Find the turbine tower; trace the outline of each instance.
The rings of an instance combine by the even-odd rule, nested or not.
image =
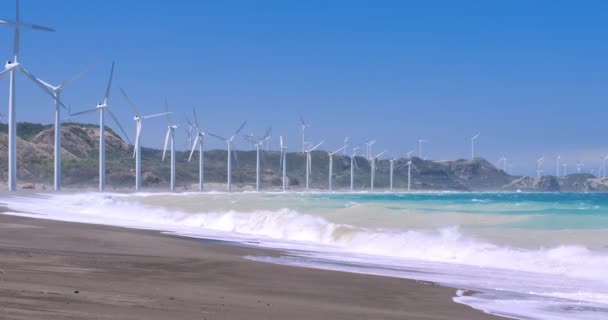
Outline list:
[[[58,86],[54,86],[30,74],[29,72],[25,71],[26,76],[31,79],[45,90],[51,91],[55,102],[54,129],[54,191],[61,191],[61,121],[61,109],[62,105],[60,96],[62,91],[67,85],[81,77],[84,73],[84,71],[67,80]]]
[[[165,161],[166,151],[170,141],[170,154],[171,158],[170,167],[170,191],[173,192],[175,191],[176,178],[175,173],[175,167],[176,163],[175,154],[175,131],[178,127],[178,125],[172,123],[167,99],[165,99],[165,106],[167,121],[167,131],[164,146],[163,153],[161,161]]]
[[[498,161],[498,163],[502,162],[503,166],[503,170],[506,174],[507,172],[507,158],[503,155]]]
[[[410,192],[411,190],[411,168],[413,164],[412,161],[411,155],[412,155],[414,151],[410,151],[407,153],[408,163],[407,161],[408,171],[408,180],[407,191]]]
[[[204,150],[203,152],[204,144],[204,139],[206,134],[200,126],[196,109],[193,108],[193,114],[195,123],[194,128],[196,131],[196,137],[192,145],[191,150],[189,157],[188,162],[190,162],[192,158],[194,152],[198,145],[199,153],[199,191],[204,191]]]
[[[370,191],[373,192],[374,190],[374,182],[375,176],[376,166],[375,164],[377,159],[385,153],[387,151],[383,151],[370,159],[371,180],[370,183]]]
[[[82,115],[98,111],[100,116],[99,125],[100,129],[99,146],[99,189],[101,192],[105,191],[105,151],[105,112],[107,112],[117,125],[129,143],[130,143],[128,136],[116,117],[109,108],[109,98],[113,76],[114,68],[115,65],[113,61],[110,74],[103,102],[99,103],[94,108],[73,114],[70,116],[75,116]]]
[[[607,154],[604,158],[603,156],[603,177],[605,178],[607,176],[606,173],[606,163],[608,159],[608,155]]]
[[[429,141],[424,139],[423,139],[419,137],[418,141],[419,147],[419,158],[423,159],[422,153],[422,149],[423,143],[427,143]]]
[[[537,176],[539,179],[542,175],[543,171],[542,167],[544,163],[544,156],[538,159],[537,160]]]
[[[133,157],[135,158],[135,191],[139,192],[141,188],[141,137],[142,123],[144,119],[147,119],[161,116],[170,114],[167,112],[145,116],[141,115],[136,105],[132,100],[127,94],[124,89],[120,88],[122,94],[131,108],[134,114],[134,120],[136,123],[136,132]]]
[[[283,136],[280,136],[280,167],[282,171],[282,191],[286,191],[287,184],[286,173],[286,151],[285,151],[287,148],[284,143],[284,140]]]
[[[351,192],[354,191],[354,169],[356,165],[357,167],[356,160],[357,150],[361,147],[354,147],[351,155],[350,164],[350,188]]]
[[[557,155],[556,160],[556,177],[559,177],[560,175],[560,165],[561,155]]]
[[[312,147],[305,150],[306,158],[306,191],[309,191],[309,184],[311,168],[311,152],[315,150],[319,147],[325,142],[323,141]]]
[[[305,153],[307,148],[306,149],[305,132],[306,128],[311,127],[311,125],[306,122],[305,121],[301,115],[300,116],[301,126],[301,130],[302,148],[302,152]]]
[[[244,121],[240,127],[235,132],[230,138],[226,138],[210,133],[208,133],[209,135],[226,142],[227,146],[227,191],[230,192],[231,190],[231,150],[235,141],[235,139],[240,132],[243,128],[246,125],[247,121]],[[236,160],[236,151],[234,154]]]
[[[251,140],[250,141],[254,143],[256,150],[256,191],[258,191],[259,193],[260,187],[260,151],[263,151],[263,147],[265,142],[270,139],[270,135],[271,129],[270,127],[266,132],[263,138],[259,139],[251,138]]]
[[[481,133],[478,133],[472,137],[471,140],[471,159],[475,159],[475,143],[478,138],[479,138],[480,134]]]
[[[17,125],[16,120],[16,71],[20,71],[28,75],[20,65],[19,61],[20,47],[20,33],[21,29],[26,29],[42,31],[54,32],[55,30],[44,26],[28,23],[21,22],[20,15],[19,1],[16,0],[16,11],[15,20],[8,20],[6,19],[0,20],[0,26],[5,26],[14,29],[13,56],[13,60],[6,63],[5,70],[0,73],[0,78],[7,74],[9,75],[9,89],[8,112],[8,187],[9,191],[16,191],[17,169],[16,129]],[[53,96],[52,92],[45,90],[49,94]]]
[[[333,189],[332,179],[333,177],[333,156],[343,150],[347,148],[347,146],[346,144],[337,150],[333,152],[328,152],[329,162],[329,170],[328,183],[329,191],[331,192]]]
[[[393,158],[389,160],[390,166],[390,174],[389,191],[392,192],[393,192],[393,179],[394,165],[394,161],[398,159],[397,158]]]

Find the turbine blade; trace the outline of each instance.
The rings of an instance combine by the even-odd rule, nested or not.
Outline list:
[[[26,69],[21,66],[19,66],[19,70],[28,78],[36,84],[48,95],[58,102],[60,106],[61,106],[65,109],[67,109],[67,107],[58,99],[57,98],[55,94],[47,85],[34,75],[31,73]]]
[[[234,136],[238,135],[242,129],[243,129],[247,122],[248,121],[244,121],[237,131],[235,132]]]
[[[313,151],[319,147],[325,142],[323,141],[319,143],[315,146],[308,151]]]
[[[132,143],[128,136],[128,135],[125,130],[120,123],[118,119],[115,115],[110,109],[105,109],[119,128],[122,133],[129,144],[131,144]]]
[[[115,62],[113,61],[112,63],[111,70],[108,83],[105,94],[104,99],[104,103],[108,104],[107,103],[107,101],[108,101],[111,89],[111,84],[112,84]]]
[[[196,135],[198,136],[196,137],[193,144],[192,145],[190,154],[188,160],[188,162],[190,162],[192,158],[193,154],[196,149],[196,146],[199,141],[200,137],[200,135]]]
[[[83,111],[71,114],[69,115],[72,116],[77,116],[90,113],[100,110],[96,107],[94,108]]]
[[[170,137],[171,132],[171,128],[169,127],[168,127],[165,140],[164,146],[163,150],[162,161],[164,161],[168,145]]]
[[[200,132],[200,128],[199,121],[197,113],[196,108],[193,108],[193,112],[195,124],[198,132],[199,130]]]
[[[61,84],[57,87],[57,90],[62,90],[69,84],[73,82],[78,79],[88,71],[88,68],[73,76],[74,77],[70,78]]]
[[[270,135],[272,128],[271,126],[270,128],[268,128],[265,134],[263,139],[261,140],[265,140],[264,141],[270,138]]]
[[[221,140],[223,141],[227,141],[229,140],[225,138],[214,134],[212,133],[206,133],[209,135],[216,138]]]
[[[161,116],[171,114],[171,112],[164,112],[162,113],[156,114],[144,116],[141,116],[142,119],[147,119]]]
[[[123,88],[119,88],[123,96],[126,100],[128,104],[132,109],[133,113],[134,111],[135,116],[140,117],[140,114],[138,109],[136,105],[128,95]]]

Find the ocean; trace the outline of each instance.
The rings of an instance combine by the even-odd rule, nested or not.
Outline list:
[[[0,198],[14,215],[157,230],[189,237],[230,241],[244,245],[280,249],[283,254],[270,256],[249,256],[245,258],[264,262],[413,279],[432,282],[458,289],[453,300],[490,313],[518,319],[608,319],[608,194],[576,193],[395,193],[264,193],[102,194],[98,193],[64,194],[8,195]]]

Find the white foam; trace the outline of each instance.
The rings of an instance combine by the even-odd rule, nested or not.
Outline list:
[[[546,315],[546,319],[561,319],[550,317],[545,300],[561,306],[566,301],[577,301],[590,308],[602,309],[596,305],[608,306],[608,256],[593,252],[582,246],[564,246],[535,250],[499,246],[463,234],[458,227],[443,228],[434,230],[403,230],[369,229],[332,223],[322,218],[288,209],[243,212],[233,211],[189,213],[165,208],[142,205],[131,195],[74,194],[70,195],[44,195],[37,197],[11,197],[3,200],[12,210],[30,213],[12,213],[19,215],[52,219],[160,230],[193,237],[206,237],[242,241],[256,241],[259,245],[290,249],[305,250],[315,254],[302,254],[294,261],[276,258],[272,262],[412,278],[438,282],[460,288],[468,288],[484,292],[492,291],[518,293],[517,301],[530,297],[521,309],[513,308],[513,302],[506,299],[490,299],[482,295],[460,295],[455,300],[485,310],[507,315],[502,307],[509,305],[514,316],[527,317]],[[158,194],[139,194],[138,197],[160,196]],[[584,314],[598,314],[586,310]]]

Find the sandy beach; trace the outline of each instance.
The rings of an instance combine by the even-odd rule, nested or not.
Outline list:
[[[0,215],[0,314],[2,319],[499,319],[451,301],[455,290],[409,280],[275,265],[247,260],[242,256],[277,254],[272,252],[163,235],[156,232]]]

